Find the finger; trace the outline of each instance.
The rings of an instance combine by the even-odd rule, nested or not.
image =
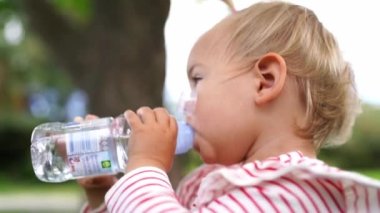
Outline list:
[[[112,186],[117,180],[118,179],[114,176],[110,176],[106,175],[108,176],[103,176],[95,177],[93,178],[92,183],[94,186],[101,187]]]
[[[170,128],[174,128],[177,133],[178,130],[178,125],[176,119],[175,120],[174,116],[170,116],[169,123]]]
[[[156,122],[156,119],[155,114],[151,108],[147,107],[142,107],[137,110],[137,114],[138,114],[142,121],[142,123],[146,124],[154,122]]]
[[[141,124],[142,126],[142,122],[139,116],[134,112],[130,110],[127,110],[124,114],[124,116],[126,119],[132,131],[136,128],[138,128]]]
[[[170,125],[170,116],[167,110],[161,107],[157,108],[156,108],[153,110],[155,114],[156,119],[159,124]]]
[[[77,179],[78,184],[80,184],[82,186],[89,186],[91,184],[91,180],[88,178],[79,178],[81,179]]]
[[[86,114],[85,120],[93,120],[98,119],[98,116],[92,114],[88,114],[87,116]]]
[[[74,118],[74,122],[79,123],[83,122],[83,118],[79,116],[77,116]]]

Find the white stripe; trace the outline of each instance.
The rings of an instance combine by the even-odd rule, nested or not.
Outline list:
[[[219,202],[224,204],[226,206],[231,210],[234,212],[245,212],[242,209],[236,202],[226,195],[225,195],[218,198]],[[237,199],[240,203],[246,203],[247,201],[246,196],[244,200],[244,201]],[[236,194],[234,193],[228,193],[234,195]]]
[[[282,194],[288,201],[293,210],[297,211],[297,210],[301,211],[302,207],[301,203],[298,200],[293,194],[291,194],[283,188],[274,184],[271,183],[267,183],[269,184],[265,186],[267,191],[272,194]],[[281,185],[285,185],[283,183],[277,180],[273,182],[280,183]],[[265,209],[272,208],[271,206],[270,206]],[[284,206],[286,204],[282,202]],[[277,206],[281,206],[276,204],[275,204]],[[289,188],[288,186],[287,188]]]
[[[358,203],[357,201],[358,205],[357,206],[360,212],[361,211],[366,212],[366,196],[365,191],[366,189],[361,186],[357,185],[354,185],[354,186],[356,189],[358,196]]]
[[[250,199],[250,198],[245,195],[240,189],[236,189],[238,190],[235,190],[231,193],[230,194],[234,196],[244,207],[248,212],[256,211],[260,211],[259,210],[255,205]],[[259,195],[257,194],[252,194],[254,193],[258,193],[258,191],[256,189],[252,188],[245,188],[245,189],[252,199],[256,201],[256,200]],[[239,207],[238,207],[239,209],[241,208]],[[233,210],[235,210],[234,208]]]
[[[168,207],[173,206],[173,202],[174,203],[178,206],[179,206],[176,202],[176,201],[177,200],[169,195],[167,196],[158,196],[153,199],[143,203],[138,206],[139,211],[144,212],[148,210],[152,212],[158,212]],[[159,203],[163,203],[164,204],[162,204],[155,206],[154,205]],[[166,202],[164,203],[162,202]]]
[[[303,203],[306,208],[307,212],[314,212],[315,210],[315,208],[312,202],[302,190],[295,184],[287,180],[281,179],[281,181],[277,180],[275,181],[280,183],[285,187],[286,187],[292,192],[297,195],[297,196]],[[309,192],[309,195],[313,195],[312,194],[308,189],[304,188],[305,190],[305,191]],[[296,181],[295,181],[296,183],[298,182]]]
[[[158,180],[154,180],[148,179],[150,180],[146,180],[138,182],[125,192],[125,194],[127,194],[131,195],[123,202],[128,203],[129,206],[135,206],[138,202],[146,197],[151,195],[151,192],[156,192],[155,194],[164,192],[168,189],[161,186],[151,185],[146,186],[144,185],[151,184],[159,184],[164,185],[163,183]],[[132,193],[133,189],[134,190],[137,189],[136,191]],[[149,194],[144,195],[142,194],[147,193]]]
[[[138,205],[131,205],[124,211],[120,211],[123,212],[132,212],[130,211],[139,212],[145,212],[143,211],[152,212],[158,212],[165,209],[175,207],[176,209],[180,209],[181,207],[178,203],[176,199],[175,199],[169,195],[162,195],[161,193],[161,196],[156,196],[150,200],[144,203],[142,203]],[[146,198],[151,197],[151,193],[150,195],[144,195],[140,201]],[[152,204],[162,203],[159,205],[152,208],[151,209]],[[161,203],[162,201],[171,201],[169,202]]]
[[[357,197],[356,196],[354,191],[352,187],[352,181],[350,184],[349,181],[345,181],[343,182],[342,182],[345,194],[346,202],[346,210],[348,213],[357,211],[355,209],[355,201]]]
[[[375,212],[380,210],[380,206],[377,193],[378,193],[378,189],[375,189],[371,188],[368,190],[369,200],[370,210],[374,212]]]
[[[275,212],[275,209],[273,209],[272,205],[263,197],[257,188],[249,188],[247,191],[260,207],[264,212]],[[273,190],[273,188],[266,188],[266,186],[264,186],[264,194],[270,198],[273,197],[274,194],[278,194],[278,191]],[[278,203],[273,202],[273,203],[278,209]]]
[[[274,200],[273,198],[274,205],[275,203],[277,207],[281,213],[285,212],[289,212],[292,213],[292,209],[294,211],[296,211],[292,205],[291,201],[289,200],[289,196],[290,195],[286,194],[277,193],[277,196],[275,197],[273,196]],[[287,201],[290,207],[290,209],[288,206],[285,201],[281,198],[281,196]]]
[[[200,211],[198,210],[202,209],[202,211],[204,211],[209,208],[214,210],[215,212],[220,213],[224,212],[228,212],[225,208],[225,207],[215,202],[211,202],[208,206],[208,207],[201,208],[197,210]]]
[[[281,191],[283,193],[280,193],[280,190],[274,189],[271,187],[266,187],[265,185],[264,193],[272,202],[275,207],[282,213],[289,212],[291,212],[289,208],[283,200],[280,195],[282,194],[282,195],[289,203],[291,206],[291,200],[289,200],[290,197],[288,193]],[[265,213],[268,212],[275,212],[275,210],[265,198],[261,196],[261,195],[258,191],[256,192],[260,194],[256,194],[252,196],[255,198],[259,197],[263,199],[263,201],[256,200]],[[265,206],[262,204],[266,204]]]
[[[307,188],[308,186],[310,190],[308,191],[312,191],[312,194],[315,195],[315,201],[318,207],[321,212],[328,212],[329,208],[332,211],[335,207],[330,204],[329,201],[331,201],[331,200],[328,194],[319,183],[315,180],[309,180],[309,183],[313,186],[314,186],[313,188],[305,183],[301,183],[307,185]],[[315,191],[315,190],[318,191],[321,197],[320,198],[317,192],[315,192]],[[325,202],[322,201],[324,200]]]
[[[128,197],[128,199],[124,200],[129,194],[132,191],[140,186],[147,184],[147,183],[158,182],[163,185],[168,184],[167,181],[163,182],[158,180],[153,180],[149,179],[147,180],[141,181],[142,178],[147,177],[152,178],[150,177],[155,177],[159,178],[163,180],[168,176],[160,170],[156,168],[147,167],[143,167],[132,171],[120,179],[111,189],[106,195],[106,201],[110,201],[109,202],[108,208],[115,211],[122,206],[124,206],[129,203],[129,201],[134,198]],[[139,174],[138,173],[143,171],[147,171],[151,169],[160,173],[152,172],[146,172]],[[125,189],[132,183],[135,183],[131,187],[124,192],[122,191]],[[139,194],[148,190],[143,187],[141,191],[139,190]],[[115,193],[111,200],[109,200],[112,193]]]
[[[182,202],[183,204],[190,205],[191,200],[197,192],[197,191],[199,187],[200,182],[203,177],[201,177],[197,179],[193,182],[189,182],[191,183],[194,183],[194,185],[190,185],[192,186],[184,192],[183,192],[178,196],[181,196]],[[187,187],[189,186],[188,184],[183,187]],[[185,190],[187,188],[182,188],[185,189],[182,191],[185,191]]]

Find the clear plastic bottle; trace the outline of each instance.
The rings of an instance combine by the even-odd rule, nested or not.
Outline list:
[[[62,182],[83,177],[122,173],[128,160],[127,149],[130,129],[123,115],[115,118],[109,117],[77,123],[73,122],[69,123],[63,123],[55,122],[42,124],[36,127],[33,131],[31,139],[31,155],[33,167],[35,174],[41,181],[48,182]],[[178,122],[178,134],[177,139],[176,154],[181,154],[187,152],[192,148],[193,138],[193,132],[190,126],[182,122]]]

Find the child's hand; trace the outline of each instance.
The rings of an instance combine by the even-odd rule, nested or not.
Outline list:
[[[83,189],[86,195],[86,197],[88,204],[91,208],[91,209],[95,209],[102,205],[104,203],[104,199],[105,195],[112,186],[117,182],[117,178],[115,176],[111,175],[106,175],[108,176],[101,176],[93,177],[78,179],[77,182]]]
[[[88,203],[91,208],[94,209],[98,207],[102,204],[104,203],[104,197],[108,190],[116,183],[117,179],[115,176],[111,175],[107,175],[105,176],[90,177],[86,178],[78,179],[77,182],[83,189],[85,191]],[[94,115],[87,115],[84,120],[91,120],[98,119],[98,117]],[[77,117],[73,120],[76,122],[83,122],[83,119],[81,117]]]
[[[128,110],[125,112],[125,116],[131,128],[131,136],[128,143],[128,157],[127,172],[142,166],[155,166],[167,172],[171,169],[176,145],[177,129],[177,124],[174,118],[163,108],[156,108],[152,110],[148,107],[143,107],[137,110],[137,114],[132,111]]]

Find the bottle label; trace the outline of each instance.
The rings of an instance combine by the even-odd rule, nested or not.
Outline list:
[[[67,139],[66,148],[68,157],[67,159],[71,170],[74,177],[82,176],[86,176],[99,174],[110,173],[113,171],[114,167],[111,154],[112,150],[114,150],[113,140],[110,136],[110,131],[107,127],[103,129],[99,129],[81,132],[77,132],[65,135]]]
[[[108,152],[100,152],[96,153],[90,154],[75,155],[69,156],[68,159],[71,171],[72,171],[73,176],[77,177],[80,176],[86,176],[98,174],[111,173],[112,171],[112,162]]]

